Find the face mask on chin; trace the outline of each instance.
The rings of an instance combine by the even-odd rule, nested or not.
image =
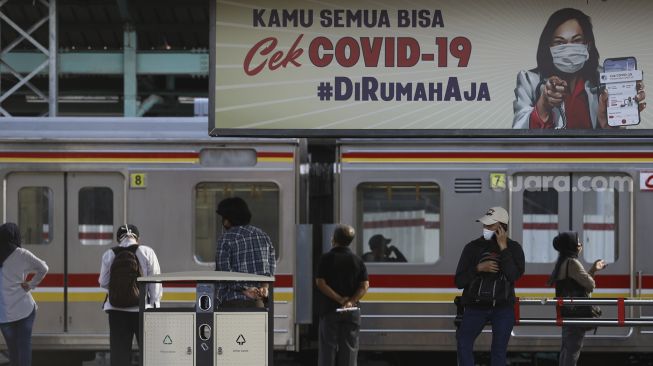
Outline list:
[[[584,44],[564,44],[551,47],[550,49],[554,66],[561,72],[569,74],[574,73],[582,69],[585,63],[589,58],[588,47]]]
[[[493,236],[495,233],[494,231],[483,228],[482,234],[484,239],[487,240],[491,240]]]
[[[120,244],[125,245],[129,245],[138,243],[135,237],[131,235],[125,235],[120,242]]]

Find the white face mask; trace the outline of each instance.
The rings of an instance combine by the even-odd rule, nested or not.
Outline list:
[[[589,59],[588,47],[584,44],[564,44],[551,47],[550,48],[553,60],[553,63],[557,69],[565,73],[574,73],[583,68],[584,64]]]
[[[485,240],[491,240],[492,238],[495,233],[494,231],[483,228],[483,230],[482,234]]]
[[[120,242],[120,244],[128,244],[126,245],[136,244],[137,242],[136,238],[132,235],[125,235]]]

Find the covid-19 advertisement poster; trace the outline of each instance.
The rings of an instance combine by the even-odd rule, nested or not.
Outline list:
[[[547,130],[605,130],[620,131],[653,129],[653,111],[646,107],[646,80],[653,65],[653,39],[648,31],[653,13],[653,0],[568,0],[564,1],[460,0],[388,2],[354,0],[344,1],[291,1],[243,0],[239,1],[217,1],[212,4],[211,99],[210,133],[219,135],[324,136],[416,135],[434,136],[451,131],[518,131],[522,134]]]

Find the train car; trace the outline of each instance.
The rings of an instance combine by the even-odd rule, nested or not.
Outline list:
[[[602,257],[609,265],[598,276],[594,297],[633,297],[650,298],[653,294],[653,264],[649,259],[652,254],[649,230],[653,213],[653,141],[649,138],[492,138],[408,140],[340,140],[338,147],[337,205],[338,221],[353,223],[359,230],[355,251],[362,255],[370,250],[369,239],[380,233],[407,258],[407,262],[369,262],[370,288],[362,306],[361,348],[371,350],[455,350],[454,297],[462,292],[454,286],[454,275],[459,257],[465,244],[481,235],[481,225],[474,221],[493,206],[504,206],[510,213],[509,235],[523,245],[526,259],[526,273],[517,283],[517,296],[527,298],[554,298],[554,289],[545,285],[558,256],[552,247],[552,238],[560,231],[577,230],[585,246],[580,259],[587,267]],[[584,350],[608,352],[647,351],[653,328],[602,327],[586,338]],[[516,326],[510,344],[510,351],[557,351],[560,343],[560,328],[552,326]],[[520,307],[520,316],[556,319],[555,307],[542,305]],[[653,315],[652,307],[626,308],[627,316],[647,318]],[[489,349],[490,337],[486,333],[477,341],[479,349]],[[604,317],[616,318],[616,307],[603,306]]]
[[[3,193],[0,199],[3,221],[18,222],[25,247],[49,264],[49,272],[39,287],[32,292],[39,306],[33,340],[34,350],[108,350],[108,320],[101,308],[107,292],[98,285],[101,254],[116,244],[115,233],[119,225],[130,222],[139,226],[142,244],[150,246],[156,251],[163,272],[215,269],[215,242],[222,229],[215,210],[220,199],[234,195],[241,196],[248,202],[253,213],[253,224],[262,227],[272,238],[278,261],[275,288],[274,342],[277,349],[294,350],[296,346],[293,293],[295,252],[294,248],[298,206],[298,141],[293,139],[222,139],[208,137],[206,118],[163,118],[145,119],[78,118],[30,119],[3,119],[0,131],[0,172],[3,182]],[[194,288],[165,287],[163,300],[167,302],[194,302]]]
[[[254,212],[253,223],[271,234],[278,258],[275,288],[274,344],[276,350],[297,351],[315,347],[315,321],[312,309],[314,263],[321,251],[328,250],[332,222],[352,223],[358,230],[354,251],[365,257],[371,237],[381,234],[407,258],[405,262],[368,262],[371,289],[362,302],[361,350],[371,351],[455,351],[454,298],[462,292],[454,286],[453,275],[464,244],[481,235],[481,227],[475,220],[496,204],[510,209],[510,236],[522,244],[526,257],[526,273],[517,284],[517,296],[529,298],[553,297],[554,291],[545,284],[557,256],[550,242],[558,231],[577,230],[585,243],[582,259],[586,265],[601,257],[610,265],[597,276],[596,297],[624,297],[653,298],[653,267],[648,229],[653,210],[653,139],[640,137],[534,138],[348,139],[319,141],[324,150],[336,152],[324,164],[309,159],[310,143],[301,139],[208,138],[206,118],[111,119],[101,118],[5,119],[0,130],[0,173],[3,178],[2,219],[19,223],[26,248],[47,261],[51,271],[33,294],[39,306],[33,341],[35,350],[95,351],[108,349],[108,320],[101,307],[107,293],[97,285],[101,254],[115,244],[115,229],[126,222],[139,226],[142,244],[154,247],[164,272],[214,269],[215,241],[222,231],[214,208],[222,198],[234,195],[244,197]],[[647,352],[653,327],[603,327],[587,337],[585,351]],[[550,326],[516,326],[509,349],[529,352],[558,350],[560,328]],[[164,288],[164,301],[190,304],[194,299],[193,288],[171,286]],[[553,306],[521,307],[521,317],[556,317]],[[653,307],[628,308],[628,317],[652,318]],[[491,338],[486,334],[480,337],[478,349],[487,349]],[[616,309],[603,306],[605,317],[616,317]]]

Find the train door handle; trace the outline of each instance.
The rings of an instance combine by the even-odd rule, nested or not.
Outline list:
[[[72,316],[69,316],[68,319],[68,324],[71,325],[72,323]]]
[[[59,324],[62,325],[63,323],[63,316],[59,316]]]

